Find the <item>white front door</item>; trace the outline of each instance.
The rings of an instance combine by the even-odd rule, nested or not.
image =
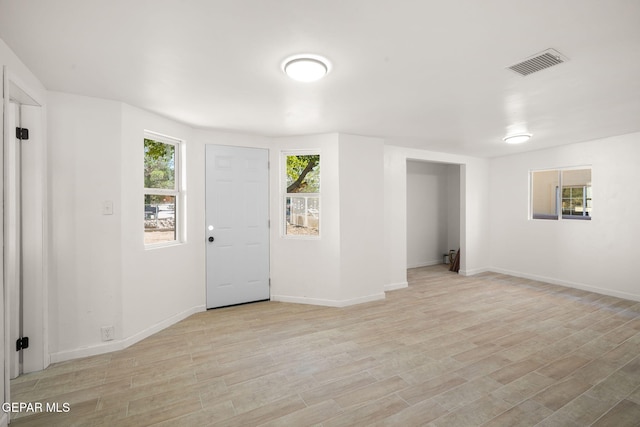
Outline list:
[[[207,309],[269,299],[269,229],[268,150],[252,148],[212,145],[206,145],[206,207]]]

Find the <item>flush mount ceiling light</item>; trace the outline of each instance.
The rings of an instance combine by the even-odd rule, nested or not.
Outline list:
[[[283,62],[282,67],[283,71],[291,78],[297,81],[304,82],[311,82],[316,81],[324,77],[330,70],[330,62],[325,58],[317,55],[304,54],[300,55],[296,55],[288,58]]]
[[[508,136],[504,138],[503,137],[503,141],[509,144],[520,144],[526,142],[531,138],[532,134],[526,133],[522,133],[520,134],[516,134]]]

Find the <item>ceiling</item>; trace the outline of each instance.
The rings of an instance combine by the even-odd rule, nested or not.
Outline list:
[[[193,126],[269,136],[279,136],[339,132],[381,137],[391,144],[484,157],[492,157],[614,135],[640,131],[640,2],[636,0],[459,0],[453,1],[391,0],[0,0],[0,36],[49,90],[119,100]],[[326,56],[332,63],[332,72],[317,83],[300,83],[288,79],[281,70],[281,62],[291,54],[310,53]],[[522,78],[507,67],[551,47],[566,56],[569,61]],[[511,146],[501,140],[507,133],[528,130],[534,137],[525,145]]]

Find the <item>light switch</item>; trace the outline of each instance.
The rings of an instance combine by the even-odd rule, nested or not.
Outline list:
[[[113,202],[111,201],[105,201],[103,202],[102,211],[103,215],[113,215]]]

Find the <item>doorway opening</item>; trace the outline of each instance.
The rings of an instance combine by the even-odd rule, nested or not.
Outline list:
[[[407,167],[407,268],[415,268],[441,264],[449,262],[449,254],[451,250],[456,251],[460,248],[461,224],[461,165],[455,164],[441,163],[408,159]]]

